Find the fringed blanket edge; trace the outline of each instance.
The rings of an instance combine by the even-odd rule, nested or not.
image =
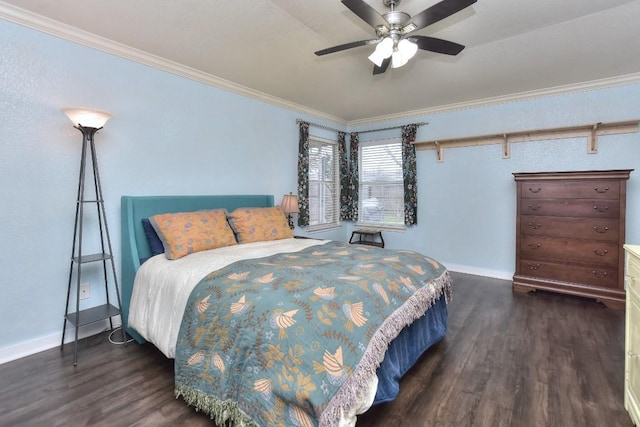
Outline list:
[[[259,427],[249,416],[239,409],[235,402],[228,400],[222,401],[203,392],[183,385],[176,385],[174,393],[176,399],[180,397],[190,406],[194,407],[198,411],[207,414],[217,425],[222,426],[228,425],[240,427]]]
[[[447,304],[451,298],[451,279],[447,269],[441,276],[420,288],[400,307],[390,316],[386,320],[373,336],[363,355],[361,361],[321,414],[320,419],[320,426],[333,426],[338,425],[341,418],[364,394],[371,378],[375,375],[392,340],[407,326],[420,317],[444,294]]]

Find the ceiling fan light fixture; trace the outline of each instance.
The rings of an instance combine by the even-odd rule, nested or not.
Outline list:
[[[407,60],[411,59],[416,53],[418,49],[418,45],[406,39],[403,39],[399,41],[398,45],[398,49]]]
[[[391,64],[392,68],[397,68],[401,67],[407,63],[416,53],[419,47],[414,43],[406,39],[403,39],[398,42],[397,47],[393,52],[392,57],[392,62]]]
[[[394,43],[393,39],[386,37],[381,42],[377,44],[376,48],[372,54],[367,58],[379,67],[380,67],[385,58],[392,56]]]
[[[404,57],[400,51],[396,49],[393,53],[392,55],[392,59],[391,64],[392,68],[397,68],[401,67],[407,63],[408,59]]]

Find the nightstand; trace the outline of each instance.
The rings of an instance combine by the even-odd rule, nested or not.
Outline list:
[[[372,229],[359,229],[353,231],[350,239],[348,243],[355,244],[360,244],[379,247],[384,248],[384,240],[380,230]],[[356,236],[358,240],[353,241]]]

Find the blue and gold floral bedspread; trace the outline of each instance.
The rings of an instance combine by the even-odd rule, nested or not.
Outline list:
[[[187,304],[177,344],[175,366],[176,397],[182,396],[186,402],[207,413],[220,425],[300,426],[333,425],[364,390],[381,361],[390,342],[403,328],[419,317],[440,297],[450,295],[450,280],[447,270],[435,260],[411,251],[395,251],[367,246],[331,242],[292,253],[284,253],[259,259],[241,261],[209,274],[195,288]]]

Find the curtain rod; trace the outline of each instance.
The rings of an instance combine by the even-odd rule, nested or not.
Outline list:
[[[406,125],[402,125],[400,126],[394,126],[390,127],[367,130],[366,130],[358,132],[360,134],[365,133],[382,131],[396,129],[400,129]],[[423,125],[427,125],[429,123],[424,122],[415,123],[415,124],[418,128],[419,127]]]
[[[325,125],[309,122],[302,119],[296,119],[296,123],[299,124],[303,122],[308,124],[309,126],[313,126],[319,128],[331,131],[340,132],[345,132]]]
[[[325,125],[309,122],[302,119],[296,119],[296,123],[299,124],[303,122],[307,123],[310,126],[321,128],[327,130],[338,132],[343,132],[347,133],[346,131],[342,131]],[[382,131],[402,128],[404,126],[391,126],[393,127],[380,128],[376,129],[366,130],[358,132],[359,134],[366,133]],[[415,124],[419,127],[423,125],[429,124],[425,122],[420,122]]]

